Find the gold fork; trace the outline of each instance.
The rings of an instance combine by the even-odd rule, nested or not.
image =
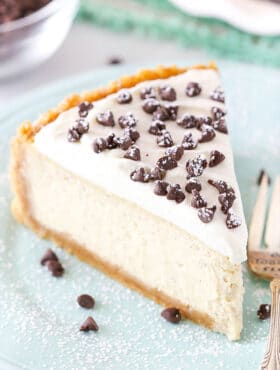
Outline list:
[[[271,313],[269,336],[266,351],[261,366],[261,370],[280,370],[280,175],[277,176],[273,190],[266,224],[265,226],[267,203],[267,197],[269,181],[268,177],[265,173],[262,177],[258,194],[253,213],[249,232],[248,247],[248,265],[252,272],[258,276],[265,279],[271,280],[270,286],[272,294]],[[264,229],[265,229],[265,248],[261,248]]]

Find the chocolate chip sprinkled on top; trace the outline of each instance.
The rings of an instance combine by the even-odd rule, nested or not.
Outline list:
[[[200,87],[199,83],[193,82],[189,82],[186,88],[186,95],[189,97],[193,97],[198,96],[201,92],[201,85]]]
[[[223,89],[221,87],[217,87],[210,95],[210,98],[213,100],[224,103],[225,102],[225,98]]]
[[[227,191],[232,188],[224,181],[222,180],[216,180],[210,179],[209,178],[208,183],[213,186],[217,189],[219,193],[227,192]]]
[[[211,126],[207,125],[202,125],[201,128],[201,136],[198,141],[199,141],[199,143],[209,142],[209,141],[213,140],[216,135],[214,130]]]
[[[79,112],[78,112],[80,117],[84,118],[87,117],[89,110],[91,110],[93,108],[93,104],[89,102],[85,101],[85,102],[80,103],[78,107],[79,108]]]
[[[203,171],[207,166],[207,161],[204,155],[202,154],[198,155],[198,156],[191,160],[188,160],[186,164],[186,168],[188,173],[190,177],[197,177],[202,175]]]
[[[106,137],[105,142],[106,140],[106,145],[107,149],[114,149],[118,147],[118,141],[116,136],[115,133],[111,133]]]
[[[128,135],[124,134],[124,135],[116,139],[116,143],[117,142],[119,147],[123,150],[126,150],[134,143],[132,139]]]
[[[200,193],[198,190],[194,189],[193,188],[192,193],[191,191],[193,198],[192,196],[191,205],[192,207],[197,208],[206,207],[207,205],[207,203],[205,199]]]
[[[222,193],[219,194],[218,199],[221,205],[221,209],[223,213],[227,214],[227,213],[232,206],[236,198],[235,194],[233,190],[234,189],[228,189],[226,192]]]
[[[225,158],[224,154],[220,152],[217,150],[212,150],[210,153],[209,167],[213,167],[216,166],[222,162]]]
[[[185,200],[185,195],[182,190],[180,185],[179,184],[176,184],[172,185],[168,185],[167,190],[167,199],[170,200],[174,200],[177,202],[175,203],[180,203]]]
[[[45,265],[47,261],[54,260],[54,261],[58,261],[57,255],[50,249],[47,249],[40,261],[41,265]]]
[[[123,89],[118,91],[116,99],[119,104],[127,104],[131,102],[132,100],[132,96],[129,90]]]
[[[161,135],[162,130],[166,129],[166,125],[164,124],[165,123],[159,120],[154,120],[156,121],[153,121],[148,131],[149,131],[150,134],[157,135]]]
[[[269,304],[261,304],[259,307],[259,308],[257,312],[257,316],[258,316],[260,320],[265,320],[269,318],[270,318],[271,314],[271,305]]]
[[[188,114],[184,114],[182,117],[177,120],[177,124],[181,127],[188,129],[189,128],[195,128],[196,126],[196,117],[193,115]]]
[[[166,173],[164,169],[157,167],[159,166],[156,166],[152,168],[150,172],[150,180],[154,181],[157,180],[161,180],[165,177]]]
[[[141,99],[155,98],[156,98],[156,93],[154,88],[152,87],[147,87],[143,88],[140,92],[140,95]]]
[[[198,191],[198,192],[201,191],[202,185],[201,187],[201,183],[195,176],[194,178],[190,178],[185,187],[185,189],[188,193],[192,193],[192,189],[193,191],[194,189]]]
[[[124,129],[124,135],[126,135],[130,137],[134,143],[137,141],[140,136],[139,132],[134,128],[132,127],[128,127]]]
[[[213,117],[213,120],[218,120],[226,115],[226,110],[225,112],[222,108],[216,107],[215,106],[211,108],[211,112]]]
[[[153,121],[155,120],[159,120],[164,121],[169,120],[170,116],[168,110],[163,106],[158,106],[154,112],[152,117]]]
[[[196,148],[197,146],[197,140],[194,139],[192,135],[192,133],[188,132],[190,133],[185,134],[183,138],[182,145],[185,151],[186,150],[192,150]]]
[[[80,306],[84,308],[90,309],[94,307],[95,302],[94,298],[90,295],[86,294],[81,294],[83,295],[78,296],[77,301]]]
[[[197,129],[202,130],[205,124],[206,125],[211,125],[212,123],[212,118],[208,116],[201,116],[196,118],[196,125]]]
[[[154,98],[147,98],[149,99],[145,99],[144,104],[143,102],[142,108],[146,113],[150,114],[154,113],[159,106],[160,105],[158,101]]]
[[[166,130],[162,130],[160,135],[157,138],[157,142],[158,146],[163,147],[170,147],[174,144],[170,132]]]
[[[80,328],[80,331],[86,332],[91,331],[98,331],[99,329],[98,325],[97,324],[94,319],[91,316],[87,318]]]
[[[199,209],[198,212],[198,216],[200,220],[204,223],[208,223],[212,221],[213,220],[216,209],[216,207],[215,205],[211,207],[204,207]]]
[[[227,134],[228,132],[228,131],[225,118],[223,117],[217,120],[212,122],[212,125],[215,130],[222,133]]]
[[[179,109],[178,105],[174,104],[165,104],[164,107],[167,111],[168,113],[169,119],[175,121],[177,119],[178,107]]]
[[[136,182],[141,182],[145,183],[149,181],[150,177],[150,172],[146,170],[142,167],[139,168],[131,172],[130,176],[131,180],[135,181]]]
[[[169,184],[167,182],[159,180],[158,179],[155,183],[154,192],[156,195],[163,196],[165,196],[167,193],[167,188]]]
[[[175,101],[176,99],[176,93],[175,89],[170,86],[167,85],[159,87],[158,92],[159,90],[159,95],[162,100],[169,101]]]
[[[137,161],[141,160],[141,156],[139,147],[135,145],[134,145],[130,147],[124,155],[124,158],[130,159],[136,161]]]
[[[49,270],[52,274],[53,276],[57,277],[61,277],[63,275],[64,271],[64,269],[60,262],[56,260],[47,260],[45,264]]]
[[[98,123],[104,126],[109,126],[113,127],[115,124],[113,114],[111,111],[104,111],[106,112],[102,112],[97,115],[96,119]]]
[[[83,118],[81,118],[77,120],[76,119],[76,123],[74,127],[81,136],[89,131],[89,122]]]
[[[161,314],[162,317],[169,322],[176,324],[180,322],[181,320],[181,316],[180,312],[177,308],[171,307],[172,308],[167,308],[162,311]]]
[[[228,228],[229,229],[233,229],[239,227],[241,225],[241,221],[239,217],[235,214],[233,212],[230,208],[227,214],[226,220],[226,224]]]
[[[161,157],[157,162],[157,166],[162,169],[166,170],[170,170],[177,167],[177,161],[173,159],[170,155],[168,155]]]
[[[107,143],[106,140],[100,137],[98,137],[94,139],[93,144],[93,149],[95,153],[99,153],[104,151],[104,149],[105,151],[107,147]]]
[[[79,141],[81,136],[78,131],[74,128],[72,128],[68,130],[67,139],[70,142],[77,142]]]
[[[166,150],[165,154],[170,155],[174,160],[179,161],[182,157],[184,153],[184,147],[181,145],[176,145],[171,147]]]
[[[131,127],[135,127],[137,123],[137,120],[131,112],[128,112],[123,115],[119,117],[118,122],[121,128]]]

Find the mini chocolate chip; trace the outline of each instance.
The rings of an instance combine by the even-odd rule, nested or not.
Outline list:
[[[168,185],[167,190],[167,199],[170,200],[174,200],[177,202],[175,203],[180,203],[185,200],[185,195],[182,190],[180,185],[179,184],[176,184],[172,185]]]
[[[186,168],[188,173],[190,177],[196,177],[201,176],[204,170],[207,166],[207,161],[204,155],[202,154],[199,155],[192,160],[188,160],[186,164]]]
[[[154,112],[152,117],[153,121],[156,120],[166,121],[167,120],[170,118],[168,110],[163,106],[158,106]]]
[[[94,298],[90,295],[86,294],[81,294],[83,295],[78,296],[77,301],[80,306],[84,308],[90,309],[94,307],[95,302]]]
[[[257,181],[257,185],[260,185],[262,181],[264,175],[266,174],[268,178],[268,183],[270,186],[271,181],[270,177],[268,175],[265,171],[264,169],[261,169],[259,173],[259,175]]]
[[[224,154],[222,153],[217,150],[212,150],[210,153],[209,167],[213,167],[216,166],[224,160],[225,158]]]
[[[169,101],[175,101],[176,99],[176,93],[175,89],[170,86],[167,85],[159,87],[158,92],[159,90],[159,95],[162,100]]]
[[[93,149],[95,153],[99,153],[104,151],[107,147],[107,143],[106,140],[101,137],[98,137],[94,139],[93,144]]]
[[[167,188],[169,184],[167,182],[159,180],[158,179],[155,183],[154,192],[156,195],[163,196],[165,196],[167,193]]]
[[[214,130],[211,126],[207,125],[202,125],[201,127],[201,131],[202,131],[200,139],[198,140],[200,144],[201,143],[208,142],[212,140],[213,140],[216,135]]]
[[[176,167],[177,167],[177,161],[173,159],[170,155],[168,155],[161,157],[157,162],[157,166],[162,169],[166,170],[170,170]]]
[[[157,120],[153,121],[149,129],[149,133],[155,135],[161,135],[161,131],[165,129],[166,129],[166,125],[161,121],[160,120]]]
[[[194,82],[190,82],[190,84],[189,82],[186,88],[186,95],[189,97],[193,97],[198,96],[201,92],[201,87],[198,83]]]
[[[83,118],[79,118],[81,119],[76,120],[76,123],[74,127],[75,129],[80,135],[81,136],[89,131],[89,122]]]
[[[130,177],[133,181],[137,182],[141,182],[145,183],[149,181],[150,177],[150,173],[142,167],[139,168],[131,172]]]
[[[212,221],[213,220],[216,209],[216,207],[215,205],[211,207],[206,207],[200,208],[198,211],[198,216],[200,220],[204,223],[208,223]]]
[[[109,126],[113,127],[115,124],[113,114],[111,111],[104,111],[106,112],[102,112],[97,115],[96,119],[98,123],[104,126]]]
[[[221,209],[223,213],[227,214],[227,213],[232,206],[236,197],[234,192],[233,189],[228,189],[226,192],[222,193],[219,194],[218,199],[221,205]]]
[[[131,127],[135,127],[137,123],[137,121],[133,114],[129,112],[128,112],[123,115],[119,117],[118,122],[121,128]]]
[[[185,189],[188,193],[192,193],[192,189],[193,191],[194,189],[198,191],[198,192],[201,191],[202,185],[201,187],[201,183],[195,176],[194,178],[190,178],[185,187]]]
[[[241,221],[239,217],[235,214],[233,212],[231,209],[229,209],[227,215],[226,220],[226,224],[228,228],[229,229],[233,229],[239,227],[241,225]]]
[[[218,107],[215,106],[211,108],[211,112],[213,117],[213,120],[218,120],[226,115],[226,111],[225,111],[222,109]]]
[[[63,275],[64,271],[64,269],[60,262],[56,260],[47,260],[45,264],[47,267],[51,272],[53,276],[57,277],[61,277]]]
[[[201,116],[196,118],[196,128],[200,130],[202,129],[204,125],[211,125],[212,123],[212,118],[208,116]]]
[[[118,141],[116,136],[115,133],[111,133],[106,137],[105,142],[106,140],[106,147],[109,149],[114,149],[118,147]]]
[[[141,156],[139,147],[135,145],[132,145],[127,151],[124,155],[124,159],[125,158],[132,160],[137,161],[141,160]]]
[[[196,118],[194,115],[184,114],[181,118],[177,120],[177,124],[182,127],[187,129],[190,128],[195,128],[197,123]]]
[[[260,320],[265,320],[269,318],[270,318],[271,314],[271,305],[269,304],[261,304],[258,309],[257,314]]]
[[[84,118],[87,117],[89,110],[91,110],[93,108],[93,104],[87,101],[83,101],[85,102],[80,103],[78,107],[79,108],[79,112],[78,112],[80,117]]]
[[[51,249],[47,249],[40,261],[41,265],[45,265],[47,261],[52,261],[50,260],[57,261],[58,261],[58,259],[56,255]]]
[[[132,96],[130,92],[128,91],[130,90],[123,89],[121,90],[117,93],[117,95],[116,99],[119,104],[126,104],[131,102],[132,100]]]
[[[149,99],[145,99],[144,104],[143,102],[142,108],[146,113],[150,114],[154,113],[159,106],[159,102],[154,98],[147,98]]]
[[[163,147],[170,147],[174,144],[171,136],[168,130],[162,130],[160,136],[157,137],[157,142],[158,146]]]
[[[134,142],[133,141],[129,136],[124,134],[124,135],[116,139],[117,142],[119,147],[123,150],[127,150]]]
[[[228,132],[228,131],[225,118],[223,117],[217,120],[212,122],[212,125],[215,130],[222,133],[227,134]]]
[[[157,180],[161,180],[165,177],[166,173],[165,170],[162,169],[157,166],[156,166],[152,168],[150,174],[150,180],[154,181]]]
[[[74,127],[68,130],[67,140],[70,142],[78,142],[80,140],[81,136],[77,130]]]
[[[207,205],[207,203],[205,199],[200,193],[198,190],[194,189],[193,188],[192,193],[191,191],[193,197],[191,201],[191,206],[195,208],[199,208],[206,207]]]
[[[124,129],[124,135],[129,136],[134,143],[137,141],[140,136],[139,132],[134,128],[132,127],[128,127]]]
[[[167,149],[165,153],[166,155],[170,155],[174,160],[179,161],[182,157],[184,153],[184,147],[181,145],[175,145],[177,146],[173,146]]]
[[[169,117],[168,119],[175,121],[177,119],[178,107],[179,109],[178,105],[174,104],[165,104],[164,107],[167,111]]]
[[[162,317],[169,322],[174,323],[179,323],[181,320],[181,316],[180,312],[177,308],[171,307],[172,308],[167,308],[162,311],[161,314]]]
[[[188,132],[190,133],[185,134],[183,138],[182,145],[185,151],[186,150],[192,150],[196,148],[197,146],[197,140],[194,139],[192,135],[192,133]]]
[[[217,87],[210,95],[210,98],[213,100],[224,103],[225,102],[225,98],[223,89],[221,87]]]
[[[80,328],[80,331],[85,331],[83,332],[92,331],[98,331],[99,329],[99,328],[97,324],[94,319],[91,316],[87,318]]]
[[[219,193],[222,193],[227,192],[227,191],[232,189],[233,192],[233,190],[225,181],[221,180],[214,180],[210,179],[209,178],[208,183],[213,186],[217,189]]]
[[[155,99],[156,97],[156,93],[154,88],[152,87],[146,87],[142,89],[140,93],[140,96],[142,100],[146,99],[153,98]]]
[[[108,60],[108,64],[111,65],[115,65],[122,64],[123,62],[123,60],[121,58],[117,57],[112,57]]]

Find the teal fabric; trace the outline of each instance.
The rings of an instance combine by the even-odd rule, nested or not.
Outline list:
[[[215,19],[194,17],[183,13],[177,9],[166,0],[136,0],[124,1],[118,0],[106,2],[101,0],[81,0],[81,6],[79,14],[79,19],[88,21],[100,26],[106,27],[116,31],[133,31],[137,33],[148,35],[155,38],[174,40],[184,47],[196,47],[206,49],[212,57],[221,57],[230,59],[256,63],[278,67],[280,67],[280,36],[269,37],[252,35],[241,31],[221,21]]]

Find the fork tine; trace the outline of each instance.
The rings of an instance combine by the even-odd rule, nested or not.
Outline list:
[[[278,175],[276,179],[275,184],[273,190],[271,201],[266,228],[265,238],[265,242],[270,252],[276,252],[280,253],[280,175]]]
[[[253,211],[249,231],[248,244],[248,248],[249,252],[255,251],[260,249],[264,227],[266,211],[267,203],[268,179],[268,177],[265,173],[262,178],[256,202]]]

